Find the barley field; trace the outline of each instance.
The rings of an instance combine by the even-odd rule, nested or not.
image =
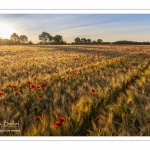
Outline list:
[[[0,122],[14,120],[14,122],[19,122],[19,127],[22,136],[150,136],[150,46],[133,46],[127,45],[123,46],[107,45],[76,45],[54,46],[46,46],[37,45],[33,46],[0,46]],[[11,136],[18,135],[15,133],[5,133],[6,135]],[[4,133],[0,133],[2,137]]]

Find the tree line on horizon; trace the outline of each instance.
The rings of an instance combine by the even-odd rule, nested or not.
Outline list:
[[[74,42],[68,43],[65,41],[64,41],[62,36],[61,35],[57,35],[53,36],[49,33],[44,31],[44,32],[41,33],[38,37],[40,41],[40,42],[36,44],[39,44],[45,45],[52,44],[56,45],[67,44],[73,44],[71,45],[78,44],[123,44],[140,45],[150,45],[150,42],[140,42],[124,40],[121,40],[113,42],[104,42],[102,39],[92,40],[89,38],[85,39],[87,38],[82,38],[76,37],[74,40]],[[28,37],[25,35],[20,35],[20,37],[17,33],[13,33],[10,37],[10,39],[6,39],[0,38],[0,45],[30,45],[35,44],[32,41],[28,41]]]

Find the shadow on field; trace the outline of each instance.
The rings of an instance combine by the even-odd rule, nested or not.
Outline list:
[[[43,48],[48,48],[48,47],[51,48],[50,51],[55,51],[60,52],[58,51],[70,52],[68,53],[73,52],[80,53],[89,55],[93,55],[94,56],[95,54],[99,54],[101,56],[115,58],[123,56],[128,55],[131,57],[137,56],[137,55],[141,49],[140,50],[139,46],[129,46],[131,45],[125,46],[100,46],[82,45],[74,46],[70,45],[72,46],[64,45],[66,46],[62,45],[64,46],[60,45],[62,46],[43,46]],[[146,56],[150,57],[150,54],[147,53]],[[140,56],[141,56],[145,54],[141,53]],[[45,49],[45,51],[49,51],[46,49]],[[141,48],[145,48],[144,46]],[[134,49],[135,47],[135,51]],[[132,53],[133,52],[135,53]]]

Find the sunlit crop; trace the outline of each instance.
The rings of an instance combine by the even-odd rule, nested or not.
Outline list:
[[[101,46],[87,45],[69,46],[0,46],[0,122],[13,120],[18,121],[22,136],[150,136],[150,46]]]

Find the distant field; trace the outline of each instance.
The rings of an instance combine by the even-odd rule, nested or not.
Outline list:
[[[82,45],[74,46],[0,46],[0,124],[2,124],[4,120],[9,121],[19,122],[19,127],[22,136],[150,136],[150,46],[114,46]],[[17,133],[0,133],[0,135],[17,135]]]

